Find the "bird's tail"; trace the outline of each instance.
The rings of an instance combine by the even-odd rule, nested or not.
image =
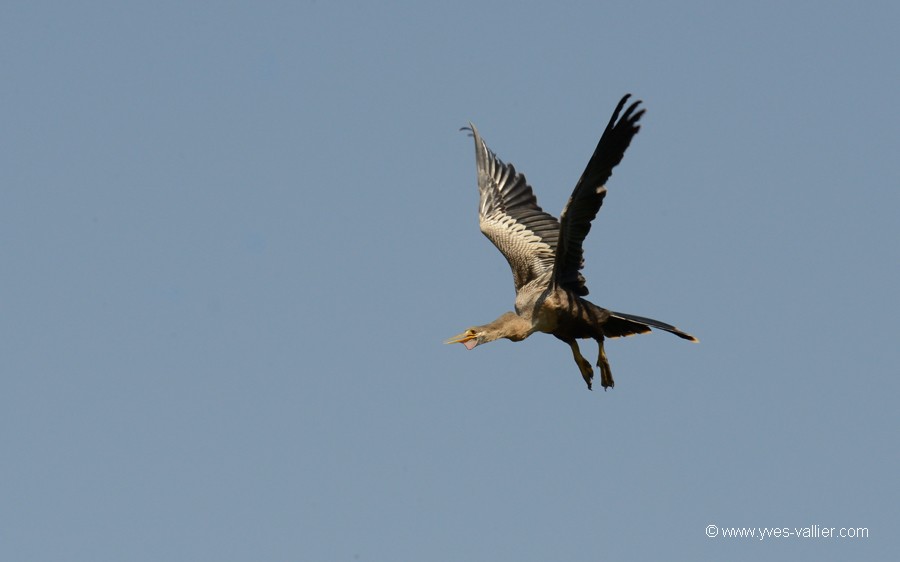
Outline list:
[[[611,338],[628,336],[636,334],[648,333],[653,328],[663,330],[671,333],[681,338],[694,342],[698,342],[697,338],[669,324],[656,320],[639,316],[617,312],[610,311],[610,316],[603,326],[604,335]]]

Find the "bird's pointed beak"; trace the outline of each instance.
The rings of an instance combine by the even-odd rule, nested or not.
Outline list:
[[[460,334],[449,339],[445,341],[445,344],[462,343],[469,351],[478,345],[477,337],[467,332],[464,332]]]

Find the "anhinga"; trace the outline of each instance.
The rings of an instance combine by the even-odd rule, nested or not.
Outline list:
[[[512,270],[516,291],[515,312],[507,312],[489,324],[471,328],[446,342],[464,344],[468,349],[501,338],[519,342],[535,332],[548,333],[569,344],[582,375],[590,390],[593,377],[592,365],[580,353],[576,339],[595,339],[599,345],[598,365],[604,390],[615,385],[604,349],[604,339],[647,333],[653,328],[662,329],[694,343],[699,340],[673,326],[653,319],[611,311],[597,306],[583,298],[589,293],[580,270],[584,265],[582,244],[602,204],[606,191],[605,184],[639,128],[638,122],[644,113],[639,101],[633,103],[619,116],[631,94],[624,96],[618,104],[559,220],[542,210],[524,176],[510,164],[504,164],[486,145],[473,124],[463,129],[470,131],[475,143],[478,186],[480,194],[479,218],[481,230],[507,259]]]

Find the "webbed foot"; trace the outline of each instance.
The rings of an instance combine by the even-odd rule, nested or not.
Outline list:
[[[589,361],[584,358],[581,354],[578,346],[577,341],[573,340],[568,342],[572,350],[573,356],[584,380],[586,383],[589,390],[592,390],[593,369]]]
[[[599,346],[598,366],[601,374],[601,384],[605,390],[614,387],[614,381],[609,363],[604,350],[604,343],[602,340],[598,340]]]

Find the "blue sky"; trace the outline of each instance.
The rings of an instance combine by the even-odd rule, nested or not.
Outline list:
[[[342,5],[318,3],[118,3],[6,2],[0,10],[0,362],[0,558],[7,560],[475,560],[885,560],[898,551],[898,349],[900,76],[896,71],[900,9],[894,3],[586,3],[534,8],[508,3]],[[701,338],[696,346],[660,332],[607,344],[616,384],[615,390],[588,392],[566,346],[548,335],[487,345],[470,352],[442,340],[512,308],[514,292],[507,264],[477,229],[477,196],[472,141],[457,130],[471,120],[500,157],[525,172],[545,210],[559,213],[620,96],[628,91],[645,102],[643,127],[608,185],[609,194],[584,248],[590,298],[602,306],[671,322]],[[725,527],[867,527],[868,539],[710,539],[704,533],[709,524]]]

